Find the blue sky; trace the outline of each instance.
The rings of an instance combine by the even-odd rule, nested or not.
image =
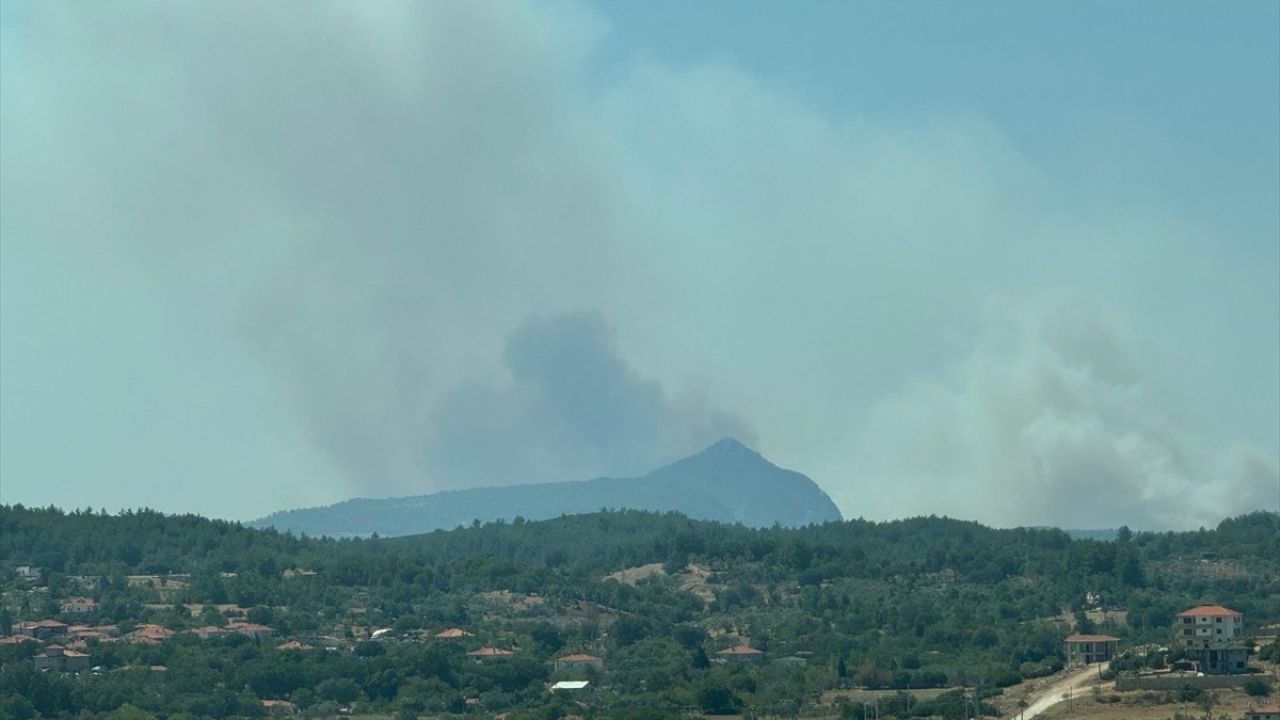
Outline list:
[[[640,473],[732,434],[780,464],[811,474],[848,516],[884,518],[939,512],[1001,525],[1192,527],[1280,501],[1280,8],[1274,3],[601,3],[335,4],[290,6],[6,2],[0,22],[0,501],[114,508],[140,506],[245,519],[286,507],[470,486]]]

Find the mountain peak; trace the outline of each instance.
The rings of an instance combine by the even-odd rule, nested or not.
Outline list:
[[[793,526],[841,520],[840,512],[828,496],[807,476],[780,468],[736,439],[725,437],[698,453],[637,478],[598,478],[594,480],[456,490],[415,497],[348,501],[327,507],[278,513],[251,524],[312,534],[345,535],[403,535],[468,524],[474,519],[485,521],[520,516],[532,520],[596,511],[602,508],[681,512],[692,518],[764,527],[779,524]]]
[[[737,454],[747,454],[759,457],[759,453],[732,437],[725,437],[712,444],[702,451],[699,455],[711,453],[724,454],[732,453]]]

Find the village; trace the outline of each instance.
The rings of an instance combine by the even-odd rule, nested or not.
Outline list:
[[[1182,609],[1171,620],[1168,642],[1126,646],[1120,636],[1091,632],[1072,632],[1061,641],[1065,668],[1059,673],[1006,688],[1003,696],[989,700],[998,712],[1019,720],[1040,716],[1057,720],[1075,718],[1164,717],[1170,702],[1216,710],[1216,717],[1237,717],[1243,720],[1280,720],[1280,708],[1270,699],[1276,686],[1276,658],[1256,659],[1260,645],[1275,642],[1275,635],[1248,634],[1242,613],[1223,605],[1206,603]],[[233,605],[176,604],[162,601],[188,586],[192,578],[184,575],[128,575],[128,586],[149,593],[155,602],[143,604],[143,614],[168,616],[169,622],[104,622],[98,603],[91,596],[73,595],[59,599],[57,616],[12,622],[0,631],[0,646],[21,646],[29,650],[28,660],[40,672],[92,675],[123,670],[166,673],[165,665],[103,669],[94,657],[113,642],[153,646],[186,637],[205,641],[234,635],[282,653],[324,652],[369,657],[389,645],[444,643],[460,649],[470,662],[481,664],[503,663],[528,655],[507,629],[453,626],[408,632],[356,622],[335,624],[328,633],[282,633],[264,622],[254,622],[255,609]],[[608,653],[601,644],[598,649],[585,648],[548,657],[547,692],[581,697],[609,684]],[[751,645],[749,638],[724,638],[704,655],[709,663],[749,667],[770,665],[804,667],[813,653],[802,651],[776,656]],[[861,704],[866,714],[895,698],[891,691],[852,687],[826,696],[823,703],[832,708]],[[38,568],[17,567],[14,577],[23,592],[37,592]],[[268,713],[290,715],[300,711],[286,698],[264,698],[260,703]],[[518,608],[542,604],[536,594],[522,600],[506,592],[491,595]],[[653,573],[652,569],[611,574],[607,579],[633,583]],[[1089,593],[1085,601],[1100,620],[1108,617],[1099,596]],[[936,698],[944,689],[907,691],[906,696],[921,699]],[[314,577],[314,571],[288,568],[281,576],[288,579]],[[84,588],[95,587],[97,577],[71,577],[69,582]],[[463,708],[483,711],[480,698],[466,698]],[[223,618],[221,623],[197,624],[212,617]],[[356,620],[365,612],[358,607],[351,617]]]

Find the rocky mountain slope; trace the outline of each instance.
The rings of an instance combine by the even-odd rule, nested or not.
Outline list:
[[[384,536],[407,535],[466,525],[476,521],[511,520],[519,516],[531,521],[594,511],[604,508],[683,512],[691,518],[739,523],[752,527],[795,526],[841,520],[840,512],[830,498],[807,476],[780,468],[734,439],[724,439],[700,452],[638,478],[598,478],[593,480],[467,489],[400,498],[354,499],[328,506],[279,512],[248,524],[254,527],[269,527],[312,535],[346,536],[378,534]]]

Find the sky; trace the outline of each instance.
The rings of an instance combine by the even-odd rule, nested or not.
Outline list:
[[[639,475],[730,435],[814,479],[849,517],[887,519],[935,513],[1002,526],[1196,528],[1245,511],[1280,508],[1280,6],[1273,2],[979,3],[555,2],[79,3],[14,0],[0,4],[0,502],[71,508],[143,507],[245,520],[286,508],[476,486]]]

